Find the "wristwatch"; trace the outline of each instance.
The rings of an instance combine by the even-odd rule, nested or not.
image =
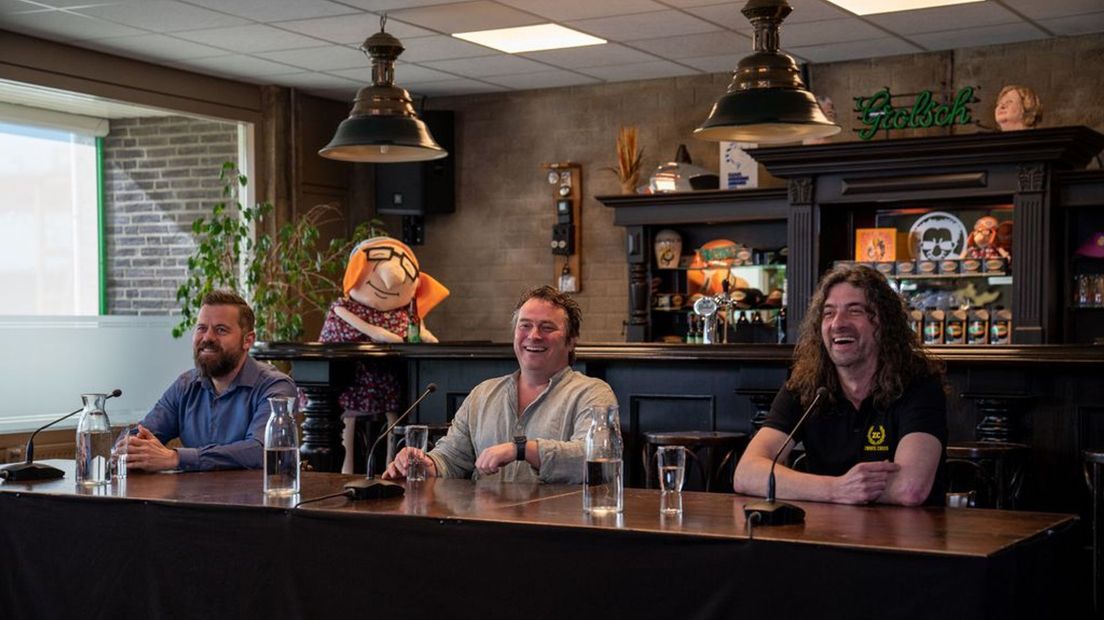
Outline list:
[[[516,460],[520,462],[525,460],[525,456],[527,441],[527,437],[523,435],[519,435],[514,437],[513,441],[516,448]]]

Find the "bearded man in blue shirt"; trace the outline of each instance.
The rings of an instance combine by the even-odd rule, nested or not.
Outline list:
[[[241,297],[230,291],[212,291],[204,297],[193,334],[195,368],[180,374],[140,424],[138,432],[128,440],[127,469],[154,471],[176,469],[191,471],[222,469],[257,469],[263,466],[264,429],[270,413],[269,397],[296,397],[295,385],[288,376],[251,358],[247,353],[255,340],[253,311]],[[167,448],[165,443],[180,438],[181,448]]]

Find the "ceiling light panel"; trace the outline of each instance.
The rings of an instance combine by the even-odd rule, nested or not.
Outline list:
[[[454,33],[452,36],[508,53],[518,53],[606,44],[606,40],[554,24],[541,24],[537,25],[459,33]]]
[[[828,1],[857,15],[867,15],[923,9],[985,1],[983,0],[894,0],[890,2],[883,0],[828,0]]]

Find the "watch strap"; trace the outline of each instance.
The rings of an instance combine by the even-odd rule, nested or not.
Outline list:
[[[525,460],[525,455],[527,442],[527,438],[524,436],[514,436],[514,442],[516,449],[516,460],[520,462]]]

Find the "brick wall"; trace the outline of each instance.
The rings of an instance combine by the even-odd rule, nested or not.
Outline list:
[[[237,159],[237,125],[175,116],[111,120],[111,133],[104,140],[104,190],[107,250],[107,302],[109,314],[146,315],[176,314],[180,311],[174,295],[185,277],[187,257],[194,251],[190,227],[197,216],[209,214],[212,205],[221,199],[221,187],[217,176],[222,162]]]
[[[447,98],[429,101],[429,107],[457,111],[457,202],[455,214],[427,218],[426,245],[415,249],[424,269],[451,289],[453,295],[428,317],[427,324],[442,340],[510,340],[508,321],[518,294],[528,286],[553,282],[552,256],[547,247],[555,214],[541,162],[574,161],[583,165],[583,290],[577,297],[584,312],[582,341],[622,341],[621,324],[627,317],[627,272],[624,230],[612,224],[612,212],[592,197],[621,192],[615,176],[603,168],[613,165],[616,135],[620,125],[637,125],[644,153],[644,178],[660,163],[673,157],[679,143],[686,143],[696,164],[717,170],[718,146],[694,139],[691,134],[730,81],[728,73],[601,85]],[[944,79],[954,87],[981,85],[981,102],[975,106],[975,117],[992,124],[992,109],[999,86],[1011,82],[1029,85],[1041,96],[1045,109],[1044,126],[1084,124],[1104,133],[1104,111],[1092,94],[1104,92],[1104,38],[1099,34],[995,46],[810,66],[813,90],[833,97],[845,130],[836,140],[856,140],[850,126],[852,96],[871,93],[886,85],[899,94],[938,86]]]

